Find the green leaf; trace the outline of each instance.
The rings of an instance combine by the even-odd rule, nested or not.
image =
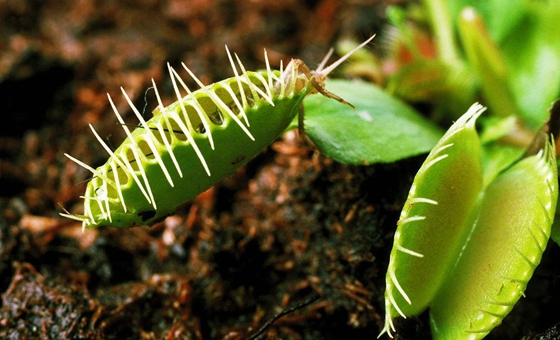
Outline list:
[[[547,117],[546,110],[552,101],[557,98],[560,90],[560,41],[560,1],[539,1],[533,3],[524,20],[517,25],[502,45],[503,56],[510,72],[510,84],[523,118],[533,127],[539,127]]]
[[[467,53],[471,48],[470,63],[479,65],[483,82],[482,87],[486,87],[485,91],[500,92],[510,91],[514,99],[511,104],[504,100],[500,102],[499,98],[489,98],[490,108],[515,104],[519,115],[533,128],[538,128],[547,117],[546,109],[557,96],[560,89],[560,38],[560,1],[541,1],[519,0],[504,1],[500,0],[447,0],[451,15],[456,21],[460,21],[460,14],[465,7],[472,6],[482,17],[490,36],[497,46],[505,65],[507,74],[503,75],[502,84],[498,81],[500,77],[498,70],[486,67],[483,63],[485,59],[492,64],[492,50],[484,46],[489,42],[462,39]],[[477,35],[472,29],[462,35]],[[500,97],[497,93],[493,97]]]
[[[435,145],[442,134],[438,127],[428,121],[407,105],[392,97],[374,85],[360,81],[329,80],[326,85],[327,90],[335,93],[356,107],[355,109],[323,96],[309,96],[304,100],[305,110],[305,133],[323,154],[345,164],[365,164],[394,162],[409,157],[428,152]]]

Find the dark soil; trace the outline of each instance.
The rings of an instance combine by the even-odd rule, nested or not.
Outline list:
[[[63,157],[66,152],[95,167],[105,163],[106,154],[89,130],[88,123],[117,146],[122,139],[122,129],[116,124],[105,93],[111,92],[123,114],[135,122],[118,90],[121,85],[140,108],[145,104],[144,94],[154,77],[169,104],[172,98],[165,63],[176,65],[183,60],[206,83],[232,76],[224,45],[237,53],[250,71],[263,67],[262,51],[266,46],[273,65],[294,55],[314,65],[340,37],[353,37],[358,42],[377,32],[382,34],[385,6],[396,1],[286,0],[152,0],[130,1],[63,0],[53,1],[11,0],[0,2],[0,98],[3,113],[0,128],[0,291],[3,295],[0,310],[0,339],[245,339],[249,338],[274,339],[375,339],[382,326],[384,278],[396,222],[413,178],[424,156],[392,164],[356,167],[340,165],[288,133],[241,170],[177,210],[177,214],[156,225],[122,230],[103,228],[82,232],[80,223],[59,217],[60,206],[79,212],[88,173]],[[532,339],[558,339],[560,296],[560,250],[552,243],[519,305],[488,338],[512,339],[530,335]],[[429,326],[425,317],[397,322],[402,339],[429,339]],[[275,315],[315,297],[314,301],[275,320]],[[148,94],[148,107],[155,106],[153,95]],[[256,332],[269,321],[274,321],[261,333]]]

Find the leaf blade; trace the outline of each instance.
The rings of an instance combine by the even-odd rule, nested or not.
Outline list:
[[[393,98],[380,89],[372,85],[361,81],[328,80],[326,89],[338,95],[355,106],[355,110],[347,106],[322,96],[310,96],[305,99],[305,133],[323,154],[345,164],[362,164],[387,163],[429,152],[442,134],[441,130],[432,123],[425,119],[405,104]],[[345,130],[341,130],[341,122],[344,122]]]

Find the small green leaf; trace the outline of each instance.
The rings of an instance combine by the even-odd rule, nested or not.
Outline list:
[[[306,134],[321,152],[339,162],[347,164],[360,164],[387,163],[428,152],[435,145],[442,134],[438,128],[407,105],[392,97],[377,87],[361,81],[328,80],[326,89],[338,95],[356,107],[352,108],[322,96],[310,96],[305,99],[305,128]]]

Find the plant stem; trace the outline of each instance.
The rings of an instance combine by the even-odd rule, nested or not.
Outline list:
[[[518,115],[518,110],[513,96],[509,88],[508,73],[500,51],[491,38],[482,19],[473,7],[467,7],[461,13],[458,25],[461,38],[469,62],[479,79],[482,91],[492,114],[496,116],[504,117],[510,115]]]
[[[428,11],[433,32],[436,38],[436,44],[438,51],[439,57],[446,62],[450,64],[454,64],[458,63],[460,59],[453,30],[453,26],[448,7],[445,0],[424,0],[423,2],[425,7]]]

